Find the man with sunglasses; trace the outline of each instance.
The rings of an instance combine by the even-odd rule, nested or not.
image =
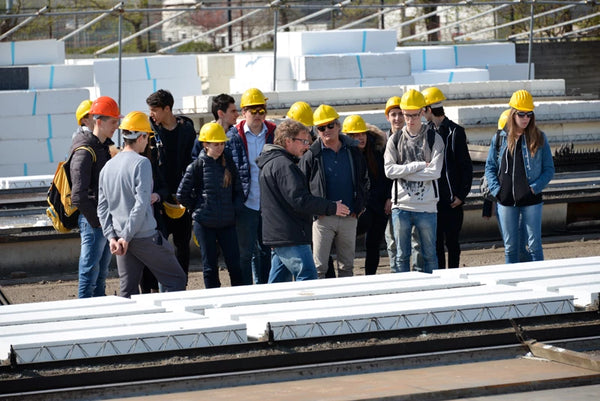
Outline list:
[[[463,205],[471,189],[473,174],[472,162],[468,150],[467,139],[464,128],[449,119],[445,115],[442,102],[446,99],[443,93],[437,87],[430,87],[422,91],[426,101],[424,115],[429,124],[441,137],[444,142],[444,161],[439,182],[439,200],[437,206],[437,238],[436,242],[438,263],[438,268],[442,269],[459,267],[461,252],[459,238],[464,216]],[[448,262],[446,265],[445,247],[448,252]]]
[[[328,261],[332,245],[335,240],[338,265],[338,276],[352,276],[354,263],[357,219],[364,210],[369,186],[369,182],[365,160],[354,140],[342,134],[338,114],[332,106],[322,104],[315,111],[313,117],[319,136],[300,160],[299,167],[305,175],[312,195],[325,198],[331,201],[340,201],[351,209],[348,216],[333,216],[319,215],[312,225],[314,261],[320,278],[325,278],[328,267]]]
[[[259,175],[260,171],[256,161],[265,144],[273,144],[275,124],[266,120],[267,108],[266,100],[268,100],[258,88],[250,88],[242,94],[240,105],[243,119],[232,129],[227,132],[228,140],[226,147],[231,153],[241,179],[245,200],[241,210],[237,216],[236,223],[240,252],[240,264],[242,271],[242,279],[243,285],[249,285],[253,283],[260,284],[267,283],[271,264],[270,249],[262,243],[262,222],[260,196]]]
[[[400,106],[406,122],[400,133],[394,134],[387,143],[384,155],[384,167],[386,176],[394,181],[392,188],[392,216],[397,246],[396,262],[400,272],[410,271],[411,241],[411,232],[414,226],[418,232],[424,261],[423,271],[429,273],[438,268],[436,247],[437,205],[439,193],[437,180],[440,176],[442,168],[444,147],[442,138],[421,121],[426,98],[419,92],[411,88],[403,94]],[[432,138],[433,145],[429,146]]]
[[[268,283],[279,282],[309,280],[318,277],[311,250],[312,233],[311,228],[313,215],[328,215],[347,216],[350,211],[348,207],[340,202],[336,202],[311,195],[302,172],[297,165],[300,157],[305,153],[312,141],[307,127],[298,121],[287,119],[276,128],[274,144],[267,144],[257,161],[260,168],[261,206],[268,211],[263,217],[263,242],[271,248],[271,268]]]

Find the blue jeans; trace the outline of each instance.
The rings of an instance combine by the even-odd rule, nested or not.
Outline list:
[[[438,267],[436,247],[437,213],[413,212],[395,208],[392,211],[393,224],[397,245],[396,265],[401,273],[410,271],[411,243],[411,234],[413,225],[419,235],[422,254],[424,263],[423,268],[423,272],[430,273]]]
[[[314,262],[310,245],[296,245],[294,246],[278,247],[272,248],[271,257],[271,268],[268,280],[269,283],[284,282],[292,281],[292,276],[296,281],[311,280],[318,279],[317,271]]]
[[[78,221],[80,231],[81,247],[78,272],[79,271],[78,298],[85,298],[101,296],[105,296],[105,285],[109,264],[111,259],[111,255],[108,241],[103,235],[102,228],[93,228],[82,214],[80,214]]]
[[[542,237],[541,233],[542,219],[542,211],[543,203],[529,206],[505,206],[498,204],[497,211],[505,249],[505,263],[516,263],[520,261],[519,253],[523,242],[519,237],[526,237],[526,241],[529,255],[532,261],[539,261],[544,260],[542,245]]]
[[[269,273],[271,265],[270,249],[262,243],[262,220],[260,212],[243,206],[237,217],[236,226],[238,237],[240,256],[240,266],[242,274],[242,285],[252,285],[254,275],[254,283],[259,284],[264,284],[268,282]]]

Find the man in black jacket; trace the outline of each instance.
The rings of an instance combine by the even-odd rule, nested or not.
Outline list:
[[[354,264],[357,220],[365,208],[369,187],[369,182],[365,160],[357,146],[356,141],[341,133],[341,126],[338,114],[332,106],[322,104],[316,109],[313,115],[314,122],[320,137],[313,143],[300,160],[299,166],[306,178],[311,194],[335,201],[340,200],[350,208],[350,215],[341,217],[320,215],[313,223],[313,239],[314,260],[320,278],[325,278],[328,268],[328,261],[332,246],[335,241],[339,277],[352,276]]]
[[[265,145],[257,160],[257,164],[261,170],[259,178],[261,207],[268,212],[263,214],[263,228],[262,233],[263,243],[272,248],[271,267],[268,283],[289,281],[293,278],[297,281],[318,278],[311,250],[312,228],[312,215],[328,215],[349,216],[350,209],[340,201],[336,202],[311,195],[306,184],[304,175],[297,165],[299,159],[309,147],[311,138],[308,129],[300,123],[290,119],[283,122],[276,128],[274,143]]]
[[[169,91],[160,89],[147,97],[146,102],[149,107],[151,124],[155,134],[150,139],[150,145],[152,149],[152,160],[158,162],[158,169],[166,183],[170,194],[167,199],[160,199],[165,211],[163,216],[166,236],[172,234],[178,260],[187,276],[189,268],[190,256],[190,244],[192,228],[192,221],[190,212],[179,208],[176,198],[177,189],[187,167],[192,161],[192,150],[197,136],[192,120],[184,116],[177,116],[173,114],[174,98]]]
[[[438,183],[440,192],[437,207],[437,234],[436,249],[439,269],[446,269],[445,246],[448,251],[448,268],[459,268],[460,250],[459,236],[464,217],[463,206],[472,184],[473,171],[472,162],[468,151],[467,140],[464,128],[445,117],[442,101],[446,99],[442,92],[437,87],[426,88],[423,92],[426,102],[426,106],[424,115],[430,125],[443,138],[445,147],[443,168]]]

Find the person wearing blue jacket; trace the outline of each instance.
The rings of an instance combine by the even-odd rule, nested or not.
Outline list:
[[[550,146],[544,133],[536,126],[533,99],[530,93],[524,90],[514,92],[509,102],[511,109],[505,128],[497,138],[502,142],[496,153],[496,135],[492,140],[486,161],[485,174],[491,194],[498,200],[498,213],[505,249],[505,263],[515,263],[519,261],[519,222],[523,223],[527,240],[528,250],[532,261],[544,260],[541,235],[542,217],[542,192],[553,177],[555,171]]]

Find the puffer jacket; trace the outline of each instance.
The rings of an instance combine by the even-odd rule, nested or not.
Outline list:
[[[257,164],[261,170],[260,177],[261,208],[266,212],[262,214],[262,235],[263,243],[270,246],[287,246],[311,244],[312,236],[312,216],[317,215],[332,215],[336,213],[336,203],[323,198],[311,195],[306,184],[304,175],[297,165],[298,158],[288,152],[282,146],[267,144],[257,159]]]
[[[78,147],[83,146],[89,146],[95,153],[97,159],[94,163],[92,155],[87,150],[82,149],[75,152],[70,162],[70,173],[72,192],[71,198],[73,205],[77,207],[92,227],[96,228],[100,227],[100,222],[97,214],[98,196],[98,187],[100,171],[111,157],[110,155],[109,148],[114,142],[110,139],[106,139],[105,143],[101,143],[97,136],[88,130],[83,130],[74,137],[69,154]]]
[[[540,194],[554,176],[555,169],[552,156],[552,152],[545,134],[542,132],[544,140],[543,146],[536,151],[535,155],[531,154],[527,145],[526,137],[521,142],[521,148],[525,172],[528,185],[532,189],[534,194]],[[501,143],[499,151],[496,151],[496,134],[492,139],[488,154],[486,161],[485,174],[491,194],[497,197],[501,188],[501,184],[499,179],[499,175],[502,159],[507,157],[506,153],[508,148],[507,139],[508,134],[503,130],[498,137]]]
[[[365,159],[356,145],[356,141],[341,133],[339,135],[340,140],[345,147],[345,151],[349,152],[349,158],[352,169],[351,173],[353,181],[353,205],[348,205],[354,213],[359,214],[364,211],[369,191],[369,181]],[[322,141],[319,137],[310,147],[300,160],[299,167],[305,176],[311,193],[316,196],[325,197],[327,193],[326,186],[325,170],[323,165],[322,154]]]
[[[241,120],[236,126],[231,128],[226,134],[228,138],[226,145],[226,151],[230,152],[237,168],[243,190],[244,200],[245,201],[249,193],[251,180],[250,175],[250,166],[248,156],[247,140],[244,130],[245,120]],[[276,127],[275,123],[265,120],[264,122],[267,128],[267,132],[265,140],[265,144],[273,144],[274,132]]]
[[[193,220],[209,228],[219,228],[228,227],[235,224],[236,211],[241,209],[243,196],[240,179],[232,159],[224,153],[216,160],[206,154],[205,150],[202,150],[198,158],[188,166],[177,191],[177,200],[189,210],[192,210],[192,216]],[[222,187],[225,168],[222,164],[222,157],[225,157],[227,168],[231,173],[232,179],[230,186]]]

